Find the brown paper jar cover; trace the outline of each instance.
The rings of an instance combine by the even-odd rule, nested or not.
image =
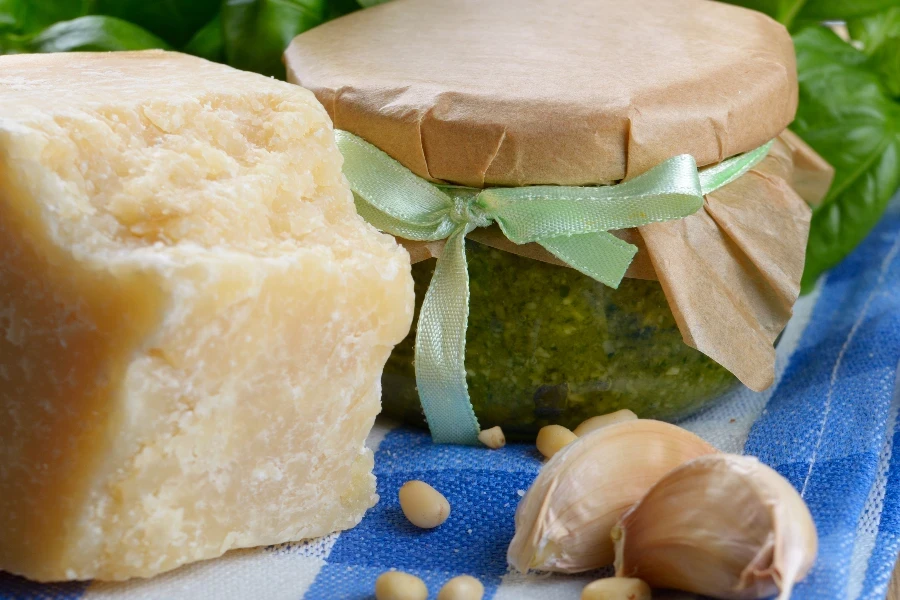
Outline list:
[[[797,101],[795,58],[791,38],[781,25],[760,13],[706,0],[395,0],[336,20],[297,36],[285,53],[288,79],[315,92],[336,125],[367,139],[422,177],[471,186],[547,184],[572,185],[603,184],[634,176],[677,154],[690,153],[702,167],[757,147],[778,135],[792,121]]]
[[[825,195],[833,173],[828,165],[786,128],[796,111],[797,86],[793,43],[783,27],[760,13],[706,0],[574,0],[564,3],[541,0],[397,0],[344,17],[297,36],[285,53],[288,79],[314,91],[338,127],[364,137],[419,175],[429,179],[472,186],[549,184],[570,185],[605,184],[633,177],[675,155],[689,153],[704,167],[779,138],[766,160],[734,183],[708,196],[701,211],[684,219],[614,233],[640,248],[628,277],[659,279],[685,342],[714,359],[754,390],[766,389],[774,380],[775,340],[786,324],[799,293],[810,215],[809,206]],[[470,239],[534,259],[555,262],[540,246],[514,246],[491,228],[472,231]],[[406,245],[416,261],[439,254],[442,242]]]

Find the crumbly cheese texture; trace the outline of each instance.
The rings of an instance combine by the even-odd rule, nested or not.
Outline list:
[[[380,407],[380,374],[391,349],[409,331],[414,297],[408,256],[390,237],[379,234],[356,215],[328,117],[311,93],[299,87],[172,52],[150,51],[133,53],[0,56],[0,569],[40,580],[144,577],[238,548],[309,538],[354,526],[377,499],[365,438]]]

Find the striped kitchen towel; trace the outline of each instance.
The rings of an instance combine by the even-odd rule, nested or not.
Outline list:
[[[895,391],[900,342],[900,203],[895,202],[887,216],[857,251],[832,272],[814,293],[801,300],[778,348],[776,384],[764,394],[741,389],[712,408],[682,423],[724,451],[754,454],[789,478],[809,504],[820,535],[820,554],[813,572],[793,593],[796,600],[884,599],[900,545],[900,436],[896,427],[900,396]],[[233,551],[222,558],[188,566],[149,580],[114,583],[35,584],[0,573],[0,598],[114,600],[371,599],[376,576],[391,567],[414,573],[426,581],[433,599],[445,580],[462,573],[476,576],[486,585],[486,598],[523,600],[576,599],[590,576],[526,576],[509,571],[504,556],[512,535],[514,509],[540,468],[540,459],[531,445],[512,445],[500,450],[433,445],[425,433],[379,423],[368,441],[375,451],[380,502],[355,529],[316,540],[255,550]],[[435,530],[417,530],[402,517],[397,500],[398,487],[411,478],[427,481],[446,495],[453,508],[447,523]]]

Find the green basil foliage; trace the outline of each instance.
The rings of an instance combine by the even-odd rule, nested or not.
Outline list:
[[[816,24],[826,21],[842,21],[871,15],[898,5],[898,0],[722,0],[729,3],[752,9],[767,14],[793,30],[812,24]]]
[[[835,168],[835,182],[822,204],[814,209],[803,281],[803,291],[809,291],[823,272],[840,262],[871,230],[900,186],[900,74],[900,0],[729,0],[736,4],[764,12],[787,26],[792,33],[797,53],[800,94],[798,113],[792,128]],[[822,24],[826,22],[845,21],[851,40],[846,41]]]
[[[220,0],[87,0],[86,12],[90,14],[106,15],[129,21],[163,39],[174,47],[182,47],[205,25],[218,13],[221,4]]]
[[[225,62],[225,55],[224,38],[222,29],[221,14],[216,14],[209,22],[197,31],[183,48],[185,52],[210,60],[220,62]]]
[[[238,68],[284,78],[285,73],[281,58],[283,51],[296,35],[325,21],[325,4],[318,0],[225,0],[222,9],[222,19],[225,54],[228,63]]]
[[[354,0],[224,0],[221,15],[224,54],[228,64],[238,68],[281,78],[285,77],[285,69],[282,60],[283,51],[295,36],[328,20],[359,9],[361,5]]]
[[[849,31],[852,37],[859,45],[868,58],[868,64],[875,71],[879,73],[889,92],[896,98],[900,98],[900,5],[880,13],[850,20],[848,24]]]
[[[56,23],[88,14],[86,0],[0,0],[0,11],[15,24],[11,29],[15,30],[21,33],[32,33],[40,31]]]
[[[175,49],[244,69],[282,78],[286,74],[280,57],[290,40],[299,33],[379,0],[0,0],[0,53],[76,51],[133,50],[156,48]]]
[[[765,13],[782,23],[791,24],[797,19],[798,15],[803,8],[804,4],[804,0],[726,0],[728,3],[738,5]],[[852,2],[855,0],[848,0]]]
[[[102,51],[113,51],[136,50],[151,48],[170,48],[166,42],[134,24],[113,17],[98,15],[91,15],[57,23],[51,26],[23,42],[23,48],[30,52]]]
[[[871,68],[866,56],[825,28],[805,28],[795,36],[800,80],[800,105],[793,129],[835,167],[835,180],[825,201],[814,210],[803,283],[807,291],[823,271],[835,265],[859,243],[874,226],[900,185],[900,107],[885,89],[883,78]]]
[[[797,13],[799,22],[808,21],[838,21],[861,17],[877,13],[898,5],[897,0],[795,0],[796,3],[801,5]]]
[[[0,53],[36,52],[135,50],[157,48],[168,49],[172,47],[168,42],[139,25],[134,19],[139,15],[107,14],[98,10],[104,4],[103,0],[0,0]],[[121,6],[127,6],[129,2],[123,1]],[[111,6],[114,0],[106,0]],[[186,0],[182,4],[191,4]]]
[[[814,209],[803,284],[808,291],[822,272],[839,262],[871,230],[900,184],[900,0],[724,0],[771,15],[793,33],[797,51],[801,103],[793,129],[837,169],[834,185],[821,206]],[[176,49],[244,69],[282,78],[285,74],[280,55],[294,36],[335,17],[387,0],[0,0],[0,53],[163,48]],[[821,24],[826,21],[845,21],[853,43],[847,43]]]

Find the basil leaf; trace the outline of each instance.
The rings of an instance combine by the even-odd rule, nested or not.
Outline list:
[[[849,21],[848,28],[852,38],[862,44],[862,50],[869,58],[871,66],[882,75],[884,84],[893,96],[900,97],[900,7],[895,7],[884,12],[862,18]]]
[[[58,22],[71,20],[89,13],[88,0],[19,0],[22,8],[19,17],[19,32],[24,34],[38,32]]]
[[[824,158],[835,167],[836,175],[831,189],[821,206],[814,210],[802,287],[807,292],[821,273],[839,262],[867,235],[883,213],[889,201],[900,185],[900,107],[887,96],[877,73],[871,70],[866,56],[825,27],[810,27],[794,36],[797,53],[800,89],[800,100],[797,118],[791,127]]]
[[[367,6],[366,0],[326,0],[327,9],[326,10],[326,19],[330,20],[358,10],[363,6]],[[379,0],[383,2],[387,0]]]
[[[185,46],[183,50],[188,53],[213,61],[220,62],[224,62],[225,55],[221,16],[217,14],[213,19],[197,32]]]
[[[730,4],[737,5],[764,13],[784,24],[790,24],[803,7],[807,0],[723,0]]]
[[[179,47],[185,44],[216,15],[220,7],[220,0],[89,0],[89,13],[100,14],[114,17],[128,21],[145,29],[175,46]]]
[[[0,32],[17,31],[20,25],[22,9],[21,3],[17,0],[0,0]]]
[[[0,31],[11,32],[17,34],[28,34],[35,33],[59,21],[70,20],[88,13],[87,4],[90,0],[0,0]]]
[[[285,70],[282,60],[282,53],[295,36],[325,21],[327,14],[324,0],[225,0],[222,10],[222,20],[227,62],[234,67],[284,79]]]
[[[0,36],[0,55],[7,54],[11,54],[26,53],[30,52],[27,44],[28,40],[28,36],[23,36],[18,34],[2,33]]]
[[[767,14],[793,31],[808,25],[830,20],[839,21],[862,17],[885,10],[891,7],[900,6],[900,0],[721,0],[728,3],[741,6]],[[381,0],[366,0],[376,3]]]
[[[817,21],[834,20],[845,20],[864,16],[883,11],[896,6],[900,6],[899,0],[806,0],[798,15],[801,19]]]
[[[169,45],[161,39],[133,24],[113,17],[101,16],[85,16],[68,21],[64,21],[51,26],[29,40],[26,47],[31,52],[101,51],[138,50],[156,48],[168,49]]]

